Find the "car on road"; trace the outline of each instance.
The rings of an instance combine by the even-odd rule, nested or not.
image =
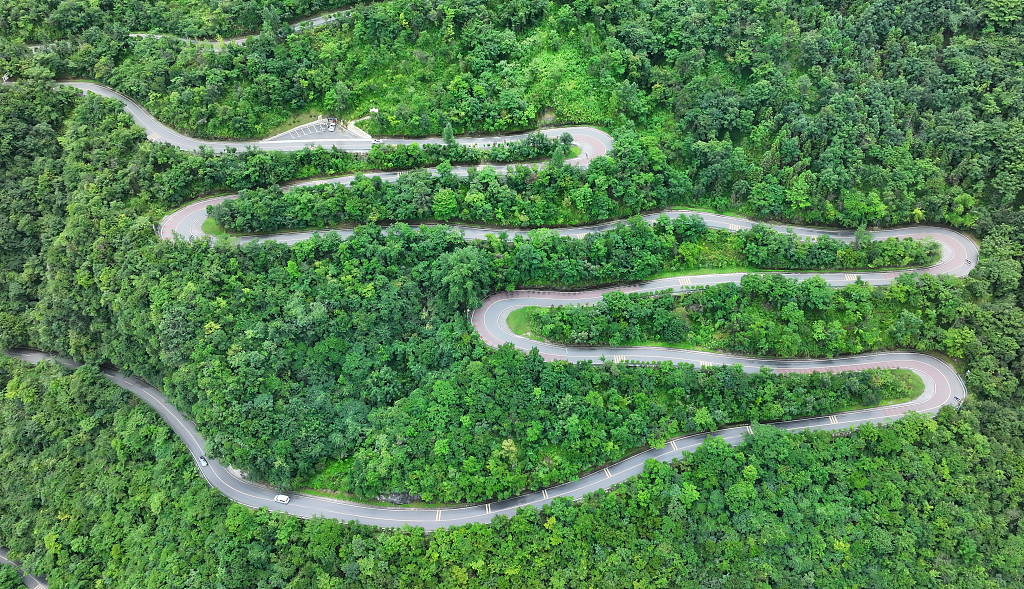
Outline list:
[[[337,124],[337,119],[333,117],[329,117],[327,120],[328,124],[328,131],[331,132],[335,131]]]
[[[371,141],[375,144],[382,143],[385,141],[382,139],[377,138],[379,139],[373,139],[373,141]]]
[[[289,496],[285,495],[277,495],[274,497],[274,501],[280,503],[285,504],[289,504],[290,500]]]
[[[202,467],[206,467],[209,465],[208,461],[205,456],[200,456],[198,460],[200,464]]]

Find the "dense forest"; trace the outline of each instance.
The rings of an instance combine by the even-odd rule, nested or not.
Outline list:
[[[0,564],[0,589],[22,589],[24,586],[21,580],[21,576],[17,569],[13,566]]]
[[[265,0],[136,0],[129,2],[88,2],[77,0],[1,0],[0,5],[0,35],[36,43],[51,42],[75,37],[93,28],[131,32],[169,33],[183,37],[212,39],[258,32],[265,26],[278,27],[285,21],[292,21],[308,15],[339,7],[351,6],[354,2],[343,0],[289,0],[285,2],[272,2]]]
[[[624,368],[544,362],[536,352],[525,357],[508,344],[492,355],[454,368],[459,377],[424,383],[407,397],[370,413],[367,442],[353,451],[351,459],[317,476],[307,484],[318,489],[347,491],[371,497],[390,489],[404,489],[430,502],[464,502],[508,497],[526,489],[536,489],[574,478],[578,473],[624,458],[628,452],[646,445],[658,447],[679,434],[713,430],[727,424],[827,414],[910,396],[913,384],[904,374],[878,370],[834,374],[745,374],[738,366],[695,369],[690,365]],[[449,474],[450,464],[461,464],[457,476]]]
[[[0,66],[19,78],[84,77],[107,83],[143,102],[158,117],[182,129],[210,136],[261,137],[295,112],[319,109],[353,118],[379,108],[367,128],[374,134],[439,135],[448,124],[457,132],[530,129],[539,121],[638,126],[642,142],[659,152],[663,171],[685,179],[684,199],[717,209],[740,208],[759,216],[852,226],[930,221],[968,227],[988,210],[1019,205],[1023,181],[1018,139],[1024,126],[1018,92],[1022,85],[1019,5],[992,0],[982,3],[879,0],[832,4],[810,0],[761,2],[652,2],[378,2],[358,8],[344,20],[297,35],[269,15],[259,37],[217,53],[170,37],[128,37],[123,26],[96,23],[53,50],[32,54],[11,40],[0,52]]]
[[[680,344],[759,355],[789,357],[800,356],[827,357],[890,349],[912,349],[943,352],[955,359],[977,353],[973,340],[978,330],[983,340],[992,340],[991,325],[1020,325],[1024,316],[1017,307],[991,308],[978,302],[966,287],[969,282],[954,277],[911,274],[903,274],[890,286],[876,287],[860,282],[835,290],[818,276],[801,282],[778,275],[747,274],[739,284],[727,283],[684,294],[667,291],[647,294],[614,292],[605,294],[602,301],[594,305],[525,309],[531,334],[552,341],[570,344],[617,346],[653,342]],[[1013,343],[1009,349],[1000,350],[1001,354],[1014,351]]]
[[[0,20],[0,68],[15,80],[0,89],[0,347],[34,346],[85,361],[76,374],[0,360],[0,541],[32,569],[68,586],[409,587],[1020,586],[1024,541],[1020,528],[1024,446],[1023,202],[1021,3],[996,0],[813,2],[376,2],[337,23],[295,34],[282,23],[321,6],[293,2],[287,14],[253,2],[253,20],[235,18],[248,3],[30,3],[8,0]],[[361,225],[350,240],[331,235],[298,244],[159,241],[153,227],[168,210],[203,194],[255,189],[253,200],[296,178],[457,161],[453,154],[380,149],[363,159],[338,151],[189,153],[149,141],[118,103],[51,84],[71,76],[112,84],[180,130],[210,137],[261,137],[296,113],[319,110],[351,119],[379,108],[364,124],[371,133],[415,136],[520,130],[571,122],[603,125],[616,139],[616,150],[584,171],[554,164],[546,173],[582,199],[507,210],[542,225],[602,214],[616,216],[673,204],[742,212],[756,217],[849,227],[934,223],[969,231],[981,241],[981,261],[966,279],[909,277],[883,289],[857,285],[836,292],[768,277],[675,298],[617,299],[629,316],[576,313],[583,326],[627,323],[644,339],[662,335],[638,310],[649,304],[676,318],[690,344],[774,354],[830,355],[891,346],[941,351],[954,358],[971,392],[965,409],[856,429],[844,437],[761,428],[739,449],[712,441],[673,465],[650,464],[644,475],[581,500],[430,534],[250,511],[209,489],[183,447],[150,409],[100,378],[96,366],[109,362],[160,386],[211,442],[207,453],[285,489],[316,482],[364,494],[417,490],[442,501],[503,494],[562,478],[675,431],[706,429],[728,421],[798,414],[901,395],[900,373],[773,376],[718,369],[543,363],[538,356],[485,346],[465,317],[488,293],[522,286],[575,288],[647,279],[668,269],[721,268],[746,262],[767,269],[815,267],[840,251],[861,253],[854,266],[868,267],[870,247],[904,265],[913,244],[819,245],[757,229],[742,235],[708,230],[691,220],[625,223],[605,234],[570,240],[540,228],[524,238],[467,242],[452,228]],[[260,30],[249,43],[215,52],[171,37],[128,37],[135,26],[198,36]],[[471,179],[450,189],[458,219],[473,188]],[[776,401],[753,409],[730,391]],[[32,52],[22,40],[59,40],[51,49]],[[187,12],[202,20],[193,30],[168,15]],[[368,194],[380,198],[394,190],[363,181]],[[137,11],[138,24],[117,24],[124,11]],[[516,200],[543,188],[513,186]],[[505,399],[496,382],[516,383]],[[551,315],[568,326],[572,311]],[[498,194],[510,179],[487,185]]]
[[[483,150],[469,150],[460,146],[450,146],[451,154],[443,153],[434,145],[375,149],[367,155],[367,164],[382,168],[401,168],[434,164],[439,157],[445,157],[435,171],[420,170],[403,175],[397,183],[385,183],[368,177],[359,178],[350,185],[334,184],[295,188],[283,194],[278,186],[243,191],[240,197],[213,208],[212,215],[224,228],[241,232],[267,232],[285,228],[324,227],[347,222],[430,219],[481,222],[492,225],[528,227],[577,224],[628,216],[678,203],[682,180],[670,173],[661,173],[657,152],[643,146],[634,132],[622,132],[617,137],[612,157],[595,157],[586,169],[563,164],[571,137],[565,132],[558,146],[534,133],[525,141]],[[548,166],[515,166],[506,174],[497,174],[492,167],[471,168],[469,178],[452,174],[451,164],[483,159],[490,161],[518,161],[551,156]],[[460,156],[454,151],[471,151],[457,160],[446,155]],[[628,184],[620,179],[636,177],[642,180]]]
[[[126,587],[366,588],[433,587],[657,587],[754,586],[1017,587],[1024,562],[1024,539],[1019,529],[1024,461],[1018,423],[984,402],[971,411],[942,410],[937,419],[911,416],[886,429],[865,425],[845,438],[824,433],[790,434],[755,424],[753,436],[739,449],[713,440],[671,465],[649,461],[643,474],[612,490],[595,492],[575,503],[562,498],[541,510],[530,507],[511,517],[499,515],[488,525],[473,524],[425,534],[420,529],[386,530],[319,519],[306,520],[232,504],[204,482],[183,445],[153,411],[124,390],[108,384],[92,366],[69,374],[49,363],[34,367],[0,357],[0,433],[4,459],[0,463],[0,538],[31,571],[45,571],[55,586]],[[982,423],[1001,419],[1003,426],[990,432]]]

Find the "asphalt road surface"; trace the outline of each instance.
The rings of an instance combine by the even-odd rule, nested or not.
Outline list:
[[[25,586],[34,589],[46,588],[48,586],[44,576],[38,576],[26,574],[21,568],[21,563],[8,559],[8,549],[4,547],[0,547],[0,564],[10,565],[18,568],[22,575],[22,580]]]
[[[157,120],[134,100],[106,86],[90,82],[61,82],[66,86],[77,88],[84,93],[92,93],[121,101],[125,109],[137,124],[144,129],[150,141],[169,143],[181,149],[193,151],[204,145],[219,153],[229,149],[244,150],[250,146],[273,151],[296,151],[308,146],[338,147],[343,150],[357,152],[368,152],[374,143],[373,138],[361,137],[340,125],[334,132],[327,131],[324,123],[312,130],[305,125],[296,130],[279,134],[271,138],[257,141],[212,141],[186,136],[166,126]],[[563,131],[577,129],[579,136],[578,145],[583,149],[580,157],[569,163],[581,163],[606,152],[611,144],[611,137],[596,129],[580,127],[561,129],[551,129],[542,131],[550,136],[559,134]],[[468,145],[484,145],[492,143],[517,141],[526,138],[526,133],[512,135],[467,137],[458,138],[459,142]],[[376,140],[385,144],[413,144],[442,143],[442,138],[413,139],[387,138]]]
[[[766,366],[777,372],[841,371],[874,368],[905,368],[920,375],[926,388],[918,398],[907,403],[776,423],[775,427],[792,431],[805,429],[838,430],[866,423],[882,423],[910,412],[935,413],[944,405],[954,405],[967,394],[963,383],[951,365],[929,355],[907,352],[879,353],[832,359],[788,360],[752,358],[727,354],[648,347],[616,348],[571,348],[529,340],[511,333],[506,323],[507,315],[516,308],[529,305],[549,305],[596,302],[607,289],[571,293],[520,291],[492,295],[472,315],[472,323],[490,346],[510,342],[523,349],[537,347],[546,359],[586,360],[626,362],[653,361],[688,362],[698,366],[713,364],[740,364],[747,372]],[[557,497],[579,497],[593,490],[613,485],[641,472],[644,461],[651,458],[668,461],[696,448],[707,436],[717,436],[737,446],[751,430],[744,425],[709,433],[693,434],[672,439],[665,447],[650,449],[573,481],[506,500],[477,505],[442,509],[423,509],[373,506],[296,493],[288,506],[273,502],[277,490],[246,480],[239,472],[211,459],[207,468],[197,466],[210,483],[234,501],[256,508],[262,507],[303,517],[320,516],[344,521],[353,520],[389,528],[408,524],[429,530],[472,522],[488,522],[497,514],[513,515],[517,508],[527,505],[542,506]],[[205,442],[192,423],[168,402],[160,391],[136,377],[128,378],[113,370],[105,370],[106,377],[152,406],[180,437],[194,457],[202,455]],[[975,244],[965,237],[947,229],[917,227],[889,231],[884,234],[930,237],[942,243],[942,259],[934,266],[911,271],[965,275],[979,256]],[[742,274],[714,274],[657,280],[621,288],[630,292],[676,288],[681,290],[741,279]],[[35,350],[18,349],[7,351],[9,355],[33,363],[49,359],[74,368],[74,362]],[[871,284],[887,284],[901,273],[894,271],[858,274]],[[854,274],[826,273],[821,276],[835,287],[857,280]],[[838,238],[851,239],[851,233],[829,231]],[[710,222],[738,221],[731,218],[716,219],[712,216]],[[785,274],[803,279],[813,274]]]
[[[920,375],[926,388],[918,398],[906,403],[775,423],[774,427],[786,430],[840,430],[866,423],[882,424],[911,412],[933,414],[945,405],[955,405],[967,396],[963,382],[952,366],[932,356],[909,352],[888,352],[831,359],[784,360],[655,347],[568,347],[534,341],[512,333],[507,324],[508,314],[519,307],[593,303],[612,288],[580,292],[517,291],[492,295],[472,315],[473,324],[487,344],[496,346],[509,341],[524,351],[536,347],[547,360],[636,362],[651,361],[689,362],[695,365],[738,364],[752,372],[765,365],[776,372],[840,371],[873,368],[904,368]],[[319,516],[344,521],[355,520],[380,527],[419,526],[428,530],[474,522],[488,522],[497,514],[513,515],[518,508],[528,505],[541,506],[558,497],[578,498],[591,491],[620,483],[641,472],[646,459],[669,461],[693,450],[711,435],[738,446],[752,430],[742,425],[712,432],[680,436],[662,447],[649,449],[566,483],[501,501],[452,508],[432,509],[371,506],[294,492],[288,505],[274,503],[275,489],[245,479],[241,473],[215,460],[198,469],[210,483],[234,501],[255,508],[264,507],[306,518]],[[969,238],[945,228],[916,226],[875,232],[874,238],[905,237],[937,240],[943,247],[940,261],[931,266],[907,271],[965,276],[978,260],[978,248]],[[177,434],[195,458],[203,454],[205,443],[194,424],[170,404],[159,390],[135,377],[127,378],[115,370],[103,370],[106,377],[152,406]],[[166,141],[185,149],[194,149],[204,142],[175,133],[158,122],[130,100],[112,91],[92,84],[78,83],[70,85],[118,98],[154,141]],[[161,236],[203,237],[201,228],[206,206],[231,196],[196,202],[163,219]],[[743,274],[711,274],[663,279],[617,288],[629,293],[673,288],[682,291],[725,282],[738,282]],[[611,149],[611,138],[599,130],[579,127],[546,131],[556,135],[567,130],[584,152],[573,164],[582,165]],[[902,271],[820,273],[829,284],[839,287],[855,281],[858,277],[874,285],[890,284]],[[703,212],[667,211],[667,215],[700,214],[710,226],[735,230],[752,227],[753,221]],[[74,368],[75,362],[36,350],[13,349],[6,354],[31,363],[49,360]],[[774,226],[775,230],[791,230],[802,236],[828,235],[848,242],[855,236],[850,231]],[[272,140],[249,144],[218,144],[214,147],[257,145],[265,149],[299,149],[293,140]],[[554,231],[575,237],[610,229],[615,222]],[[313,231],[241,239],[271,239],[290,243],[311,237]],[[461,226],[467,239],[476,239],[497,229]],[[369,141],[339,138],[333,144],[356,150]],[[468,143],[488,143],[517,137],[459,139]],[[351,182],[352,176],[303,183]],[[803,279],[815,273],[789,273],[783,275]],[[398,174],[380,174],[382,179],[393,181]],[[509,229],[509,235],[526,232]],[[661,212],[645,216],[650,221]]]
[[[207,207],[238,197],[234,194],[199,200],[188,204],[165,217],[160,223],[160,236],[165,239],[171,239],[176,234],[188,239],[201,238],[207,235],[201,227],[208,217]],[[605,132],[589,127],[565,127],[542,130],[546,136],[557,137],[566,132],[573,136],[573,144],[582,150],[576,158],[566,160],[566,164],[586,167],[593,158],[607,154],[612,148],[612,138]],[[352,229],[335,229],[331,230],[289,232],[260,236],[241,236],[236,239],[242,243],[259,239],[293,243],[307,239],[317,233],[337,232],[347,237],[352,234]],[[458,142],[470,145],[485,145],[489,143],[515,141],[525,138],[525,134],[510,136],[457,138]],[[328,184],[350,184],[356,176],[345,176],[304,181],[286,186],[284,190],[302,186],[312,186]],[[493,228],[456,226],[466,231],[467,238],[481,238],[487,233],[495,233]],[[368,175],[378,177],[387,182],[395,182],[403,172],[382,172]],[[615,223],[606,223],[589,229],[574,229],[565,233],[576,233],[607,230]],[[452,167],[452,174],[465,177],[469,174],[469,166]],[[499,173],[504,173],[515,164],[492,166]],[[412,140],[394,140],[384,139],[386,143],[408,143]],[[510,235],[528,233],[522,230],[509,230]],[[437,174],[436,168],[426,168],[430,173]],[[440,139],[427,139],[437,143]]]

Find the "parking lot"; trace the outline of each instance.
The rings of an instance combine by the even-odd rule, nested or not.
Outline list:
[[[342,122],[338,122],[334,131],[329,131],[329,123],[326,118],[308,123],[284,132],[268,139],[265,141],[278,141],[307,140],[311,141],[322,140],[355,139],[369,139],[369,135],[357,133],[348,129]]]

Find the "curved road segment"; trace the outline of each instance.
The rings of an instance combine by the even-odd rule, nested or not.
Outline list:
[[[513,334],[507,327],[507,315],[516,308],[532,305],[543,306],[596,302],[607,289],[570,293],[523,291],[494,294],[472,313],[473,324],[487,343],[495,346],[509,341],[525,351],[535,347],[548,359],[630,362],[653,361],[687,362],[700,366],[712,364],[740,364],[744,370],[755,371],[766,365],[777,372],[841,371],[874,368],[904,368],[918,373],[926,387],[918,399],[902,404],[775,423],[776,428],[793,431],[809,429],[835,431],[866,423],[882,423],[910,412],[933,413],[966,397],[966,388],[953,368],[941,360],[922,354],[906,352],[880,353],[833,359],[799,360],[764,359],[696,351],[659,348],[573,348],[533,341]],[[453,508],[434,509],[373,506],[296,493],[288,505],[274,503],[275,489],[246,480],[239,472],[213,459],[199,469],[209,482],[232,500],[254,508],[264,507],[306,518],[315,516],[387,527],[413,525],[429,530],[472,522],[488,522],[497,514],[513,515],[519,506],[547,504],[556,497],[579,497],[591,491],[620,483],[641,472],[646,459],[669,461],[695,449],[706,437],[717,436],[736,446],[752,431],[745,425],[674,438],[665,447],[650,449],[564,484],[501,501]],[[910,271],[965,276],[979,257],[976,245],[961,234],[943,228],[913,227],[876,232],[875,237],[933,238],[942,244],[942,260],[930,267]],[[205,442],[193,423],[171,405],[159,390],[135,377],[127,377],[112,369],[103,372],[111,382],[132,392],[156,410],[197,458],[204,453]],[[672,288],[683,290],[741,279],[742,274],[720,274],[663,279],[621,288],[628,293]],[[209,200],[195,203],[164,220],[162,236],[201,237],[201,220],[193,215],[204,214]],[[184,149],[194,149],[203,142],[173,133],[127,99],[108,90],[103,90],[121,101],[147,132]],[[569,128],[582,152],[583,164],[611,148],[611,138],[593,128]],[[44,360],[58,361],[72,369],[77,363],[32,349],[8,350],[7,355],[34,363]],[[737,230],[754,225],[748,220],[698,212],[710,226]],[[859,273],[860,278],[872,284],[888,284],[902,272],[894,271]],[[845,231],[793,228],[801,236],[830,235],[838,239],[853,240],[853,232]],[[577,237],[613,227],[614,222],[586,227],[556,230],[559,234]],[[856,281],[854,274],[828,273],[820,275],[835,287]],[[266,149],[299,149],[295,142],[273,140],[254,144]],[[259,237],[289,242],[308,238],[312,232]],[[341,139],[332,143],[352,149],[368,148],[369,141]],[[467,238],[477,238],[494,229],[463,227]],[[464,139],[460,141],[481,143],[513,139],[512,137]],[[803,279],[815,274],[784,274]],[[74,84],[78,87],[95,91],[94,85]],[[691,213],[671,210],[670,216]],[[343,183],[347,179],[325,180]],[[395,179],[382,173],[382,179]]]
[[[145,130],[150,141],[172,144],[180,149],[193,151],[205,146],[217,152],[223,152],[229,149],[244,150],[250,147],[273,151],[297,151],[309,146],[337,147],[342,150],[367,153],[375,142],[374,138],[361,137],[341,126],[333,133],[314,126],[311,133],[301,134],[309,125],[265,139],[256,141],[212,141],[186,136],[168,127],[156,119],[145,109],[131,98],[106,86],[90,82],[62,82],[59,84],[120,101],[136,123]],[[542,132],[550,136],[560,135],[564,131],[578,131],[582,154],[575,160],[566,160],[572,164],[604,154],[611,145],[611,138],[607,134],[593,128],[579,127],[578,128],[550,129]],[[459,142],[466,145],[483,145],[493,143],[516,141],[526,138],[527,134],[471,137],[458,138]],[[398,139],[391,138],[376,140],[384,144],[414,144],[443,143],[442,138]]]
[[[8,554],[9,550],[4,547],[0,547],[0,565],[8,565],[16,567],[22,576],[22,581],[27,588],[34,589],[44,589],[48,586],[44,576],[38,575],[28,575],[21,567],[21,563],[9,559]]]

